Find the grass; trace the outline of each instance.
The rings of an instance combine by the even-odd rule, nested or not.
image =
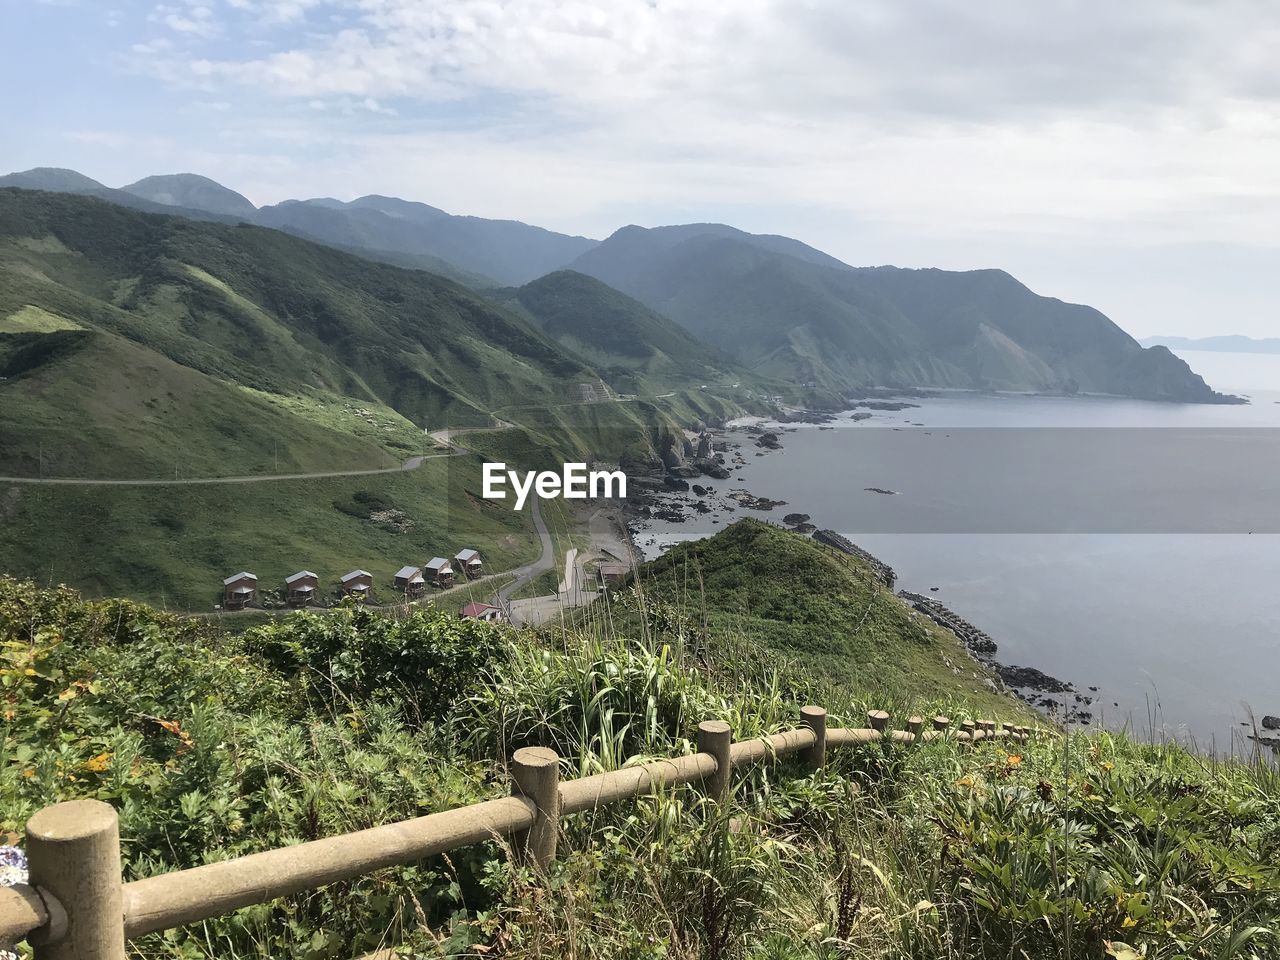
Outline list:
[[[470,458],[428,459],[418,471],[365,477],[241,484],[131,487],[0,486],[0,568],[45,584],[70,583],[95,596],[132,595],[175,610],[210,610],[219,599],[221,579],[244,568],[258,574],[262,588],[275,589],[284,577],[304,568],[319,573],[325,593],[348,570],[363,568],[374,574],[376,594],[385,596],[395,571],[407,563],[421,564],[434,555],[451,556],[466,545],[480,550],[491,573],[530,561],[539,551],[525,515],[478,497],[478,468],[474,487],[461,464]],[[384,511],[400,511],[412,524],[404,531],[368,518]]]
[[[44,468],[62,476],[167,476],[178,466],[213,474],[256,473],[265,463],[372,466],[418,444],[413,429],[488,423],[488,410],[514,403],[553,403],[568,399],[573,383],[594,381],[596,375],[524,320],[438,276],[374,263],[273,231],[143,214],[86,197],[0,189],[0,412],[0,473],[35,475],[41,468],[41,447],[49,452]],[[368,431],[343,414],[351,407],[368,408],[386,430]]]
[[[94,796],[120,809],[127,880],[503,796],[511,790],[503,760],[523,744],[555,748],[564,778],[590,775],[648,758],[690,754],[700,720],[724,719],[740,741],[796,726],[800,704],[826,705],[832,726],[862,725],[868,705],[890,710],[894,718],[943,709],[957,721],[1000,715],[1026,722],[1027,709],[945,666],[957,650],[869,577],[797,536],[746,520],[708,541],[669,555],[643,569],[639,589],[618,591],[577,620],[536,632],[460,622],[451,602],[385,614],[356,608],[292,615],[236,631],[117,600],[96,601],[0,578],[0,757],[0,829],[13,829],[45,803]],[[1276,960],[1280,955],[1280,774],[1273,763],[1194,756],[1175,744],[1144,744],[1121,734],[1068,735],[1044,734],[1014,751],[1006,740],[964,749],[952,742],[833,750],[819,772],[794,759],[737,770],[724,807],[691,789],[669,790],[562,821],[559,858],[546,873],[513,865],[502,844],[484,844],[134,942],[137,957],[350,957],[395,944],[409,957],[497,954],[511,959],[661,957],[677,960],[1135,960]]]
[[[633,634],[654,631],[661,638],[677,638],[697,649],[717,645],[724,648],[717,661],[746,660],[734,650],[768,650],[773,660],[791,664],[797,681],[825,700],[841,690],[876,690],[899,711],[927,714],[961,702],[986,709],[996,718],[1014,720],[1026,714],[1020,703],[994,690],[992,671],[972,659],[957,638],[911,610],[877,579],[869,566],[856,558],[826,551],[810,539],[756,520],[744,519],[708,539],[681,544],[639,570],[637,591],[618,593],[613,613]],[[889,707],[868,701],[867,707]]]

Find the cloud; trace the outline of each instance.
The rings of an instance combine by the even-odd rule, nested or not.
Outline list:
[[[190,2],[183,6],[159,5],[152,12],[149,18],[152,22],[160,24],[178,33],[206,39],[215,38],[222,35],[222,25],[215,20],[212,8],[206,5]]]

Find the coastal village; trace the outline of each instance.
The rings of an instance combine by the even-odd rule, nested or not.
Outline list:
[[[284,577],[278,589],[264,590],[256,574],[245,569],[222,580],[221,602],[214,608],[228,613],[254,609],[302,608],[327,605],[332,601],[351,600],[376,603],[374,574],[358,567],[336,578],[329,593],[323,594],[320,574],[304,569]],[[390,587],[395,604],[410,603],[424,597],[431,586],[444,592],[458,584],[479,579],[485,575],[484,563],[478,550],[464,547],[451,558],[435,556],[421,566],[409,564],[401,567],[393,576]],[[494,621],[503,619],[501,608],[492,604],[469,602],[458,611],[463,618]]]

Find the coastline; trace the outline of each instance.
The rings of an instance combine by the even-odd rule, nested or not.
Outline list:
[[[727,525],[746,515],[814,540],[830,549],[851,554],[871,565],[887,588],[895,590],[897,576],[891,566],[805,512],[807,506],[761,497],[740,486],[721,492],[696,481],[701,477],[730,481],[747,465],[747,456],[764,457],[783,451],[783,437],[801,423],[829,430],[828,423],[843,418],[860,420],[872,417],[872,411],[899,412],[920,406],[909,399],[871,399],[856,401],[843,411],[791,411],[780,417],[745,416],[726,422],[722,427],[691,433],[686,439],[694,454],[686,461],[667,465],[662,478],[646,477],[639,494],[624,505],[626,528],[636,551],[649,560],[676,545],[678,538],[661,541],[651,533],[651,521],[678,524],[704,517],[708,527]],[[907,590],[896,590],[897,597],[916,612],[954,634],[974,661],[994,671],[1000,691],[1033,707],[1064,726],[1093,725],[1096,685],[1083,693],[1073,684],[1034,667],[1001,663],[995,656],[999,648],[997,641],[934,598]],[[785,506],[787,515],[775,520],[769,515]],[[868,487],[868,492],[892,495],[894,491]],[[640,543],[646,538],[656,550],[646,551]],[[706,529],[695,540],[718,532]]]

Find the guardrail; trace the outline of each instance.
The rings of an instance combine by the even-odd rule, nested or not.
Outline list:
[[[801,709],[801,728],[735,743],[728,723],[712,720],[698,725],[696,754],[644,763],[589,777],[559,782],[559,756],[549,748],[529,747],[516,750],[511,761],[512,795],[434,814],[125,883],[122,879],[118,817],[111,805],[95,800],[66,801],[40,810],[25,825],[30,884],[0,889],[0,945],[27,939],[38,960],[126,960],[125,941],[390,867],[407,864],[491,839],[509,839],[517,856],[542,869],[555,859],[560,819],[681,784],[700,783],[707,794],[721,803],[729,798],[732,769],[798,753],[812,770],[824,766],[829,749],[884,741],[907,744],[945,738],[969,745],[996,736],[1025,741],[1034,731],[1024,726],[1003,726],[985,719],[954,725],[944,716],[935,717],[928,732],[921,717],[911,717],[901,730],[890,730],[886,711],[869,711],[867,728],[827,728],[825,709],[809,705]]]

